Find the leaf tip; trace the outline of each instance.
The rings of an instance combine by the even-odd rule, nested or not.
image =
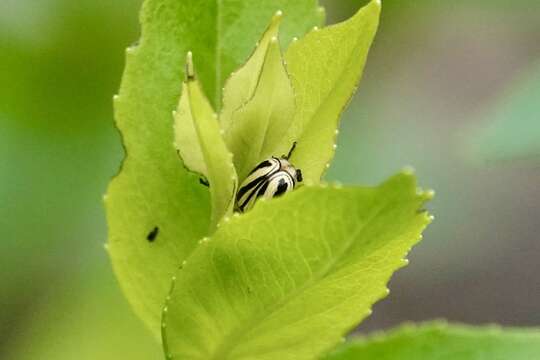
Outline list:
[[[186,55],[186,78],[189,82],[189,80],[193,80],[195,79],[195,75],[193,61],[193,55],[191,51],[188,51]]]
[[[277,10],[274,15],[272,19],[273,22],[278,21],[280,20],[283,15],[283,14],[282,10]]]
[[[416,190],[417,195],[423,197],[428,197],[433,196],[433,190],[426,190],[420,187],[419,186]]]
[[[425,190],[419,187],[419,188],[416,189],[416,194],[420,197],[425,201],[429,201],[433,199],[435,195],[435,191],[432,189],[427,189]]]
[[[429,200],[433,199],[435,195],[435,191],[432,189],[427,189],[424,193],[427,200]]]
[[[415,174],[415,170],[413,166],[408,165],[404,167],[403,167],[401,171],[401,172],[403,175],[412,176]]]

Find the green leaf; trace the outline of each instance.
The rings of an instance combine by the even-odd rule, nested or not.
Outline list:
[[[415,325],[408,325],[392,331],[387,334],[371,336],[366,339],[359,339],[343,345],[333,353],[323,359],[330,360],[436,360],[527,360],[540,358],[540,329],[503,329],[495,326],[485,327],[474,327],[459,325],[448,325],[444,323],[428,323],[419,326]]]
[[[205,92],[216,109],[220,108],[222,87],[226,78],[243,63],[251,52],[269,20],[280,9],[286,16],[283,26],[283,43],[287,44],[293,37],[302,35],[312,27],[321,24],[324,20],[324,13],[318,6],[316,0],[303,0],[299,1],[277,0],[250,1],[244,0],[190,0],[186,1],[170,0],[146,0],[141,20],[146,27],[141,41],[146,42],[145,36],[148,32],[158,34],[161,38],[160,44],[156,44],[163,53],[173,49],[167,48],[164,44],[173,44],[184,47],[183,58],[189,49],[195,54],[197,68]],[[168,61],[164,58],[163,63]]]
[[[224,217],[232,214],[234,203],[234,196],[236,192],[237,180],[236,172],[232,160],[232,155],[228,150],[223,139],[217,117],[202,90],[193,70],[192,55],[189,51],[187,62],[187,75],[184,83],[178,110],[175,114],[175,132],[180,154],[192,154],[195,150],[199,150],[202,163],[199,167],[204,168],[204,174],[207,178],[209,183],[212,204],[211,225],[210,232],[214,230],[219,221]],[[196,139],[197,144],[193,144],[191,140],[182,144],[184,130]],[[183,146],[187,147],[182,151]]]
[[[239,69],[232,73],[227,81],[223,90],[223,106],[219,118],[222,129],[227,133],[231,126],[233,112],[237,110],[251,99],[259,81],[263,65],[270,43],[273,38],[278,36],[278,31],[282,16],[282,12],[277,12],[272,19],[270,24],[258,44],[255,50],[244,65]]]
[[[210,218],[210,202],[207,189],[199,183],[199,179],[184,169],[173,146],[173,118],[171,113],[178,105],[183,77],[186,53],[190,50],[195,54],[200,77],[211,102],[217,109],[224,79],[247,58],[272,15],[280,8],[287,16],[283,25],[284,40],[301,35],[313,26],[321,23],[323,12],[318,8],[315,0],[290,1],[286,0],[264,0],[260,1],[236,0],[209,1],[205,0],[146,0],[141,13],[142,35],[139,45],[128,49],[125,70],[119,95],[115,101],[115,119],[123,138],[126,155],[121,171],[109,186],[106,198],[107,219],[109,227],[109,251],[114,269],[125,294],[139,316],[148,324],[155,334],[159,335],[161,310],[170,286],[170,280],[179,265],[195,248],[199,239],[208,234]]]
[[[268,43],[264,60],[261,66],[259,79],[252,97],[247,104],[232,113],[231,124],[225,133],[225,139],[228,147],[234,155],[234,163],[240,179],[244,179],[257,164],[270,156],[286,154],[294,140],[292,122],[294,114],[295,103],[293,90],[283,63],[281,52],[277,37],[273,37]]]
[[[296,96],[296,115],[294,120],[303,131],[291,160],[293,164],[302,169],[305,179],[317,183],[333,156],[339,117],[356,88],[364,67],[367,55],[378,25],[380,10],[380,0],[373,0],[350,19],[342,23],[311,32],[301,39],[292,43],[285,55],[288,70]]]
[[[208,176],[207,168],[198,134],[195,125],[195,120],[192,114],[187,84],[184,82],[182,86],[182,94],[179,101],[178,108],[174,114],[174,124],[175,146],[184,164],[188,169],[201,175],[206,179]]]
[[[173,147],[172,115],[166,104],[174,100],[174,96],[160,98],[148,90],[160,82],[148,83],[148,88],[143,87],[144,77],[137,76],[140,70],[155,71],[148,61],[135,62],[131,56],[131,65],[127,68],[122,89],[115,103],[116,121],[124,136],[124,143],[127,153],[120,172],[110,183],[105,200],[109,233],[108,248],[114,270],[125,293],[137,313],[156,334],[159,330],[160,312],[170,284],[170,279],[178,265],[195,247],[198,239],[206,235],[209,227],[210,214],[208,190],[199,184],[198,177],[191,175],[183,168]],[[140,53],[136,57],[146,57]]]
[[[485,160],[506,160],[536,158],[540,158],[540,126],[538,104],[540,97],[540,62],[522,75],[520,79],[510,86],[490,110],[486,112],[483,126],[472,133],[468,140],[473,157]]]
[[[362,188],[306,186],[277,199],[259,201],[252,211],[233,218],[222,226],[194,252],[177,273],[163,316],[163,343],[168,356],[173,359],[311,359],[341,341],[341,337],[369,314],[372,304],[388,293],[386,285],[393,272],[405,264],[404,256],[419,239],[430,218],[422,208],[424,202],[432,196],[431,192],[418,192],[412,174],[399,174],[377,188]]]

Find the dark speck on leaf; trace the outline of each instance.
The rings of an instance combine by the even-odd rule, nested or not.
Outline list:
[[[203,178],[199,178],[199,180],[200,184],[205,185],[203,186],[209,187],[209,183],[207,179]]]
[[[147,240],[150,242],[153,242],[156,238],[158,234],[159,230],[160,229],[156,226],[149,232],[147,236]]]

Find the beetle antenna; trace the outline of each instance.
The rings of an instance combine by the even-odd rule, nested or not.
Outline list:
[[[297,143],[298,142],[294,141],[292,146],[288,153],[284,158],[288,160],[291,156],[296,147]]]

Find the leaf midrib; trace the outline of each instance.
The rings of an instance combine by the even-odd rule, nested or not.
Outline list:
[[[244,326],[235,330],[230,334],[225,337],[223,342],[217,348],[216,352],[212,355],[211,359],[227,359],[231,352],[236,348],[237,344],[242,343],[241,339],[245,338],[248,334],[252,332],[266,320],[308,289],[319,282],[330,274],[336,265],[349,251],[355,242],[355,240],[366,227],[386,208],[393,202],[388,199],[384,199],[386,200],[373,214],[368,220],[353,233],[349,240],[344,242],[345,243],[338,255],[329,261],[328,265],[320,271],[316,273],[304,284],[287,296],[280,302],[273,307],[264,315],[254,319]],[[226,340],[232,340],[230,342]]]

